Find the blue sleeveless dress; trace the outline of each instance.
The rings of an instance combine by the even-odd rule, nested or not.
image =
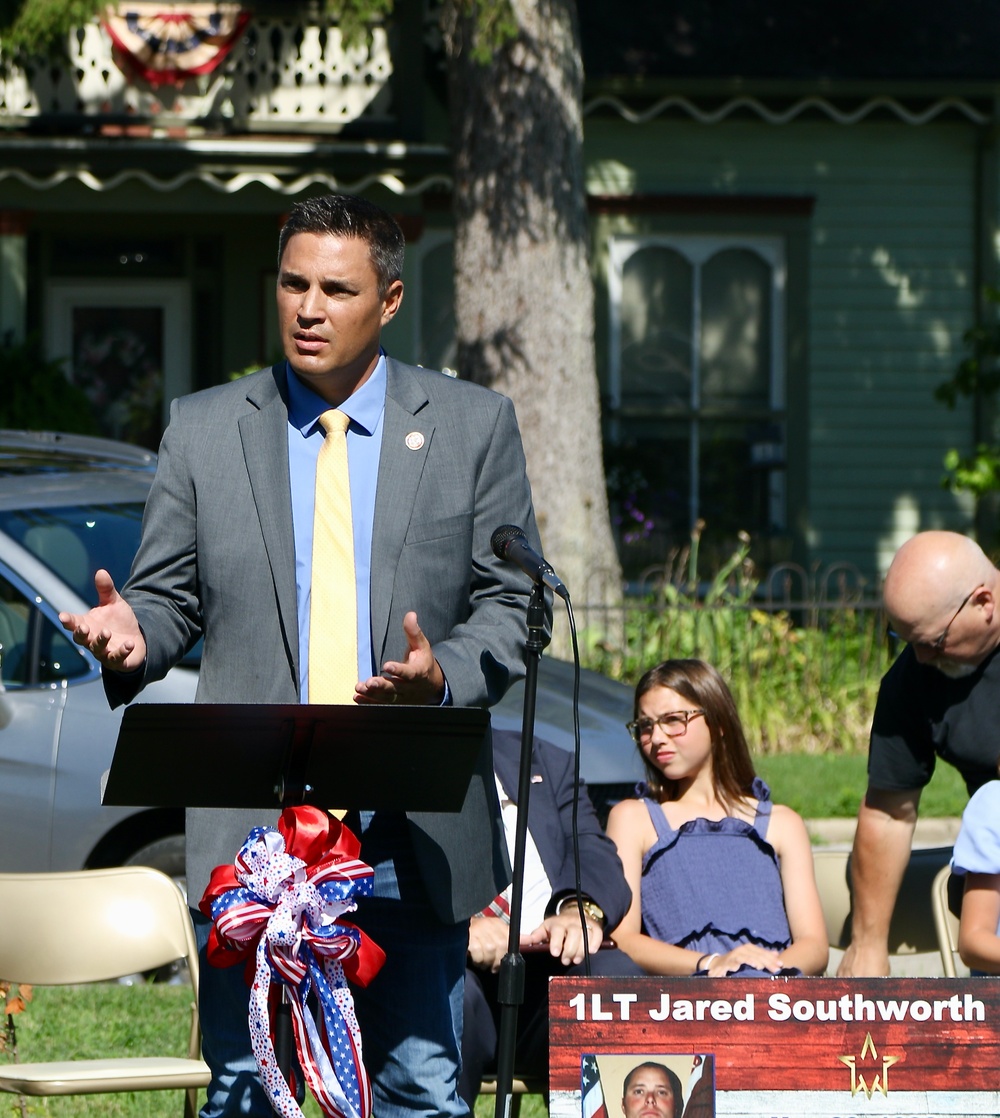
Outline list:
[[[777,855],[766,838],[772,805],[768,786],[755,777],[751,794],[759,801],[753,824],[731,816],[715,822],[699,817],[675,829],[670,826],[659,803],[643,795],[658,838],[642,860],[641,909],[643,931],[655,939],[704,954],[715,952],[722,954],[747,941],[778,952],[791,944],[791,934],[785,910]],[[771,975],[745,965],[737,972],[742,976]],[[785,968],[780,974],[800,974],[796,968]]]

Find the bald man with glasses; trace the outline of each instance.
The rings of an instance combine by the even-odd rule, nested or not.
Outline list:
[[[954,766],[962,775],[970,795],[997,774],[1000,745],[1000,617],[997,610],[1000,573],[975,542],[957,533],[929,530],[913,537],[898,550],[886,575],[883,597],[891,634],[908,644],[882,680],[873,720],[868,767],[868,788],[860,807],[852,858],[852,940],[838,968],[839,976],[879,976],[889,974],[888,940],[889,926],[909,856],[922,790],[931,779],[938,756]]]

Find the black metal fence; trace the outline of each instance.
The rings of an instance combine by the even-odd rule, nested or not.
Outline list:
[[[632,684],[646,669],[668,657],[696,657],[714,664],[728,681],[748,727],[765,750],[819,750],[859,748],[866,740],[879,681],[899,649],[888,637],[881,602],[854,566],[844,562],[810,571],[785,562],[758,579],[749,566],[739,564],[713,582],[690,584],[671,577],[668,570],[653,571],[621,601],[610,605],[594,599],[575,609],[583,662],[587,666]]]

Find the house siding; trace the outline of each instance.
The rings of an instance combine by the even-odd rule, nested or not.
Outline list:
[[[942,458],[949,446],[970,449],[973,418],[968,404],[950,411],[933,398],[934,387],[949,376],[964,353],[962,337],[974,319],[977,136],[973,127],[958,120],[916,127],[889,121],[844,126],[818,121],[775,126],[751,120],[711,125],[663,120],[632,126],[612,117],[587,120],[585,144],[591,194],[805,196],[815,199],[809,226],[808,275],[789,280],[808,283],[808,451],[805,544],[809,563],[851,562],[876,583],[900,543],[915,531],[935,527],[967,531],[972,525],[972,503],[941,488]],[[657,221],[684,232],[693,219],[686,211]],[[728,232],[737,227],[733,214],[725,217]],[[790,424],[806,420],[790,413]]]

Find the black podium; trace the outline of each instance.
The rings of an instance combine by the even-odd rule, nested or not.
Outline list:
[[[103,780],[102,803],[117,806],[247,808],[278,812],[286,807],[308,802],[322,807],[388,811],[459,812],[490,729],[489,711],[479,708],[382,705],[363,706],[289,705],[138,704],[125,709],[112,763]],[[292,1051],[290,1011],[286,1005],[279,1010],[275,1042],[278,1063],[287,1079]]]
[[[446,812],[460,810],[479,755],[490,729],[489,712],[481,708],[384,705],[360,706],[289,705],[138,704],[125,709],[112,764],[103,783],[101,803],[118,806],[209,807],[279,809],[301,803],[369,810]]]

